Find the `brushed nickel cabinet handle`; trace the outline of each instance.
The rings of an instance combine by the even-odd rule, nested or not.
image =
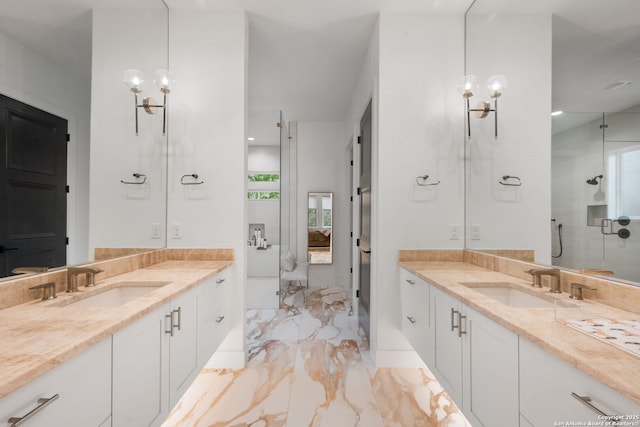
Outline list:
[[[409,316],[406,316],[407,319],[413,324],[417,323],[416,322],[416,321],[413,317]]]
[[[216,284],[220,284],[224,282],[227,279],[223,278],[218,279],[216,280]]]
[[[462,337],[462,335],[467,333],[466,330],[464,332],[462,327],[463,323],[463,319],[465,319],[466,321],[467,316],[461,314],[461,312],[458,312],[458,337]]]
[[[177,324],[173,324],[172,326],[177,328],[178,331],[182,330],[181,329],[181,306],[171,312],[174,313],[174,311],[177,315]]]
[[[21,417],[15,417],[9,418],[8,423],[13,427],[18,427],[24,424],[28,420],[49,405],[59,398],[59,394],[55,394],[55,395],[49,398],[40,398],[37,400],[38,406],[37,406],[25,415]]]
[[[571,395],[582,403],[589,408],[600,415],[607,417],[609,417],[610,416],[595,406],[591,403],[591,398],[587,396],[580,396],[572,391]]]
[[[165,315],[165,320],[168,319],[169,321],[169,326],[168,330],[166,329],[165,328],[165,333],[170,334],[171,338],[174,334],[173,333],[173,311],[170,313]],[[165,323],[166,325],[166,320]]]
[[[459,328],[459,325],[455,325],[454,320],[456,314],[458,314],[459,316],[460,312],[459,311],[454,309],[455,308],[451,308],[451,331],[453,331],[458,328]]]
[[[216,319],[216,323],[220,323],[224,320],[225,316],[223,315],[221,316],[220,316]]]

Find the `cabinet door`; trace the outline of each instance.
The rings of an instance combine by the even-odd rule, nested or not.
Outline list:
[[[0,419],[4,426],[10,418],[21,418],[36,408],[41,408],[23,424],[30,427],[50,427],[55,426],[76,427],[100,426],[111,414],[111,338],[97,344],[75,357],[20,388],[0,400]]]
[[[460,324],[463,320],[460,315],[461,303],[433,286],[431,292],[431,308],[434,312],[434,328],[435,344],[434,373],[448,393],[461,408],[462,406],[462,389],[463,385],[462,368],[462,340],[460,334]]]
[[[169,354],[169,360],[170,408],[174,406],[190,385],[200,371],[197,359],[197,310],[198,292],[201,288],[195,288],[172,302],[170,314],[173,333],[170,337]]]
[[[523,338],[520,338],[520,412],[533,426],[543,426],[552,425],[556,422],[574,421],[578,422],[599,421],[599,414],[571,394],[574,393],[579,396],[591,399],[590,403],[608,415],[629,416],[640,416],[640,405],[626,398],[578,370],[562,360],[548,353],[538,346]],[[640,420],[622,420],[633,423]],[[630,382],[636,380],[629,377]]]
[[[431,330],[430,307],[429,297],[430,287],[428,283],[405,270],[401,268],[400,273],[400,286],[402,297],[402,330],[405,336],[416,352],[426,365],[431,365],[433,361],[433,334]]]
[[[490,319],[463,305],[463,313],[466,317],[466,332],[463,339],[463,363],[464,385],[463,411],[473,426],[508,427],[517,426],[519,422],[518,381],[518,335],[512,332]]]
[[[169,309],[168,305],[138,320],[113,336],[113,411],[112,418],[113,426],[122,427],[142,427],[159,425],[168,414],[168,333],[169,323],[165,316]]]
[[[197,341],[198,351],[198,367],[203,367],[217,349],[226,334],[226,327],[229,323],[229,316],[228,309],[230,302],[231,285],[230,280],[230,270],[226,269],[215,277],[205,282],[201,287],[201,292],[198,298],[198,337]]]

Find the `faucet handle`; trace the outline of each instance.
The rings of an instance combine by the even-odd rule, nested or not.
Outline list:
[[[56,289],[55,291],[56,286],[55,282],[51,282],[47,283],[34,286],[29,288],[30,290],[43,289],[43,295],[42,299],[43,301],[50,300],[57,298],[56,293]]]
[[[596,290],[596,288],[591,287],[584,284],[574,282],[570,284],[570,292],[571,290],[570,297],[572,299],[579,300],[583,300],[583,292],[582,294],[583,289],[592,290]]]

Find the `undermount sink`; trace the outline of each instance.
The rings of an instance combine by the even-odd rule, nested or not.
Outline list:
[[[119,282],[112,285],[107,289],[85,296],[80,299],[64,301],[56,306],[91,307],[119,307],[145,295],[171,282],[161,281],[125,281]]]
[[[550,308],[559,303],[564,304],[571,304],[555,300],[550,297],[549,300],[526,292],[518,285],[506,282],[491,282],[487,283],[483,282],[470,282],[462,284],[484,295],[510,307],[521,308]]]

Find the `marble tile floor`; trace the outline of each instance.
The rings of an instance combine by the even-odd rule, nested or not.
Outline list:
[[[301,427],[306,426],[347,427],[471,426],[427,368],[374,368],[368,358],[368,343],[348,304],[348,292],[335,288],[296,288],[285,299],[288,310],[251,310],[247,312],[248,361],[244,369],[204,369],[164,423],[163,427],[221,426],[245,427]]]

